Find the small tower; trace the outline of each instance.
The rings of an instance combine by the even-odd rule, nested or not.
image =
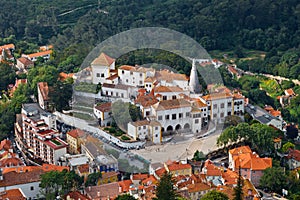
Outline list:
[[[200,87],[197,71],[196,64],[196,60],[194,59],[192,59],[192,67],[190,75],[189,88],[191,93],[198,94],[201,92],[201,85]]]

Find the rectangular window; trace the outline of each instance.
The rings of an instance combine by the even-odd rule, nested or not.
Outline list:
[[[176,95],[174,95],[173,94],[172,99],[176,99]]]
[[[216,118],[217,116],[217,114],[214,114],[213,117]]]
[[[183,113],[179,113],[179,118],[180,120],[183,116]]]
[[[30,189],[32,192],[34,190],[34,186],[31,186]]]
[[[170,116],[169,115],[165,115],[165,119],[168,120],[170,119]]]
[[[130,72],[130,75],[133,75],[133,72]]]
[[[224,108],[224,103],[221,103],[221,108]]]
[[[195,119],[195,124],[198,124],[199,123],[199,119]]]
[[[172,114],[172,120],[175,120],[176,118],[176,114]]]
[[[220,113],[220,117],[223,118],[224,117],[224,113]]]
[[[158,116],[158,120],[162,120],[162,116],[160,116],[162,115]]]
[[[163,100],[167,100],[167,96],[163,96]]]
[[[146,129],[146,126],[143,126],[143,129]]]
[[[158,130],[159,128],[160,127],[155,127],[155,130]]]
[[[228,107],[231,107],[231,102],[228,102]]]
[[[186,112],[186,117],[190,117],[190,112]]]
[[[142,85],[144,83],[141,81],[139,81],[139,84]]]
[[[146,111],[146,116],[149,116],[150,115],[150,111]]]
[[[105,76],[104,73],[101,73],[101,77],[103,78]]]
[[[100,73],[98,73],[97,72],[96,77],[100,77]]]
[[[214,104],[213,107],[213,109],[217,109],[217,104]]]

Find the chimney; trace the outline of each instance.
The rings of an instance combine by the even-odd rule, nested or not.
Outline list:
[[[90,187],[89,185],[88,190],[91,191],[91,186]]]
[[[98,197],[100,197],[100,191],[98,191],[97,194]]]
[[[122,193],[122,188],[123,187],[119,186],[119,193]]]

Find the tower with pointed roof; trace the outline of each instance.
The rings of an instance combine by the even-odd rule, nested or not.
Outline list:
[[[196,64],[196,60],[194,59],[192,59],[192,67],[190,75],[189,88],[191,93],[197,94],[201,92],[201,85],[200,87],[197,71]]]
[[[106,79],[111,76],[111,70],[115,70],[115,59],[112,58],[104,53],[101,53],[99,57],[98,57],[91,63],[92,73],[92,83],[95,84],[101,83],[105,83]]]

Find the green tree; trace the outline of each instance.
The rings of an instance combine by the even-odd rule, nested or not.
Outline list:
[[[205,159],[205,154],[201,151],[196,150],[195,154],[194,152],[193,160],[198,161],[200,161]]]
[[[5,90],[6,90],[9,84],[13,84],[15,80],[16,75],[14,71],[11,66],[8,65],[10,64],[0,62],[0,91]]]
[[[51,89],[49,92],[49,97],[51,102],[53,106],[56,110],[61,111],[65,109],[69,109],[69,103],[71,100],[73,92],[72,86],[73,86],[72,84],[65,82],[57,81],[51,88]]]
[[[169,173],[165,173],[161,178],[159,182],[156,190],[156,194],[157,200],[174,200],[176,199],[178,195],[175,190],[174,187],[174,183],[172,177],[173,176]]]
[[[293,143],[289,142],[285,143],[282,147],[282,151],[284,152],[287,152],[290,148],[293,149],[295,148],[295,145]]]
[[[221,192],[214,190],[213,190],[209,192],[204,195],[201,199],[202,200],[229,200],[228,196],[225,194]]]
[[[102,178],[102,173],[100,172],[97,172],[89,174],[85,183],[86,188],[88,186],[93,186],[97,185],[100,178]]]
[[[120,195],[114,200],[136,200],[134,197],[128,194],[123,194],[125,195]]]
[[[224,124],[224,128],[231,126],[237,126],[240,122],[241,124],[242,120],[239,116],[233,115],[228,115],[230,116],[226,116],[225,119]]]
[[[241,173],[241,169],[239,166],[239,175],[237,181],[237,185],[234,189],[234,200],[243,200],[243,179]]]
[[[274,192],[281,193],[282,189],[282,188],[286,188],[287,184],[287,177],[284,172],[282,168],[274,167],[272,168],[266,168],[268,169],[264,170],[263,175],[260,180],[260,187],[265,188],[269,190]]]

